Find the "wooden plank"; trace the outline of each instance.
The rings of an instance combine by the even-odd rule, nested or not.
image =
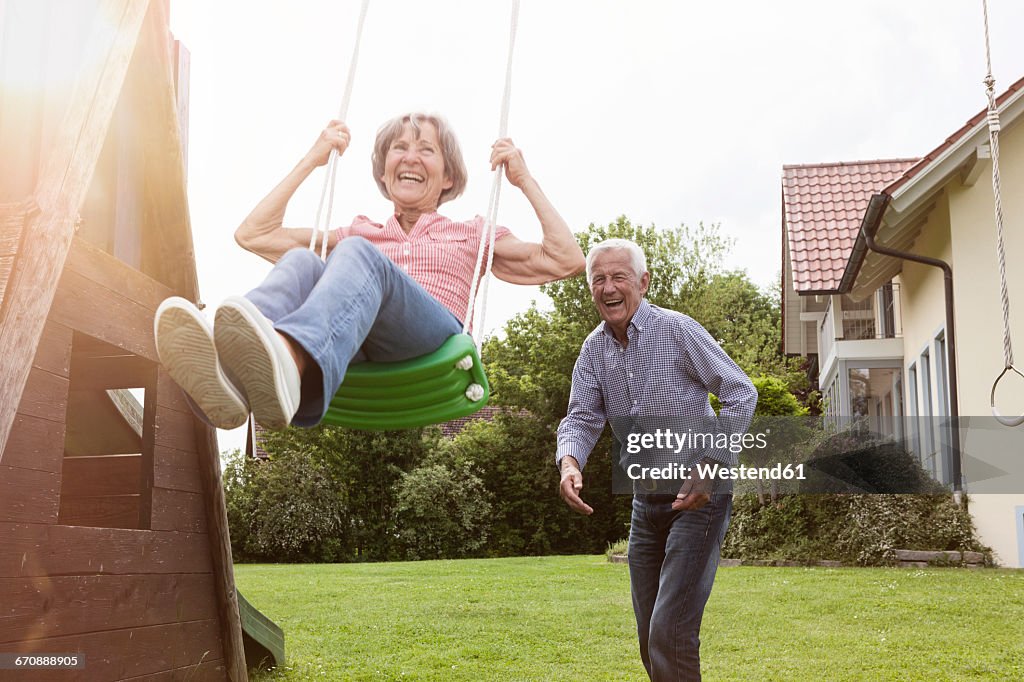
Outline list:
[[[79,331],[73,331],[72,356],[72,364],[82,358],[88,358],[114,356],[126,354],[125,350],[116,345],[111,344],[94,337],[88,335]]]
[[[23,469],[0,464],[0,522],[56,523],[58,515],[58,504],[60,481],[60,475],[43,471]]]
[[[223,660],[203,662],[196,666],[188,666],[164,672],[139,677],[127,678],[124,682],[221,682],[227,678],[226,666]]]
[[[22,415],[36,417],[57,423],[65,422],[68,400],[69,379],[32,367],[29,372],[26,384],[18,410]]]
[[[189,115],[190,69],[191,56],[188,48],[179,41],[173,41],[173,62],[175,66],[175,96],[183,161],[183,168],[187,174],[188,161]]]
[[[173,530],[189,532],[206,533],[207,529],[206,512],[202,494],[159,488],[152,488],[152,504],[151,523],[150,527],[154,530]]]
[[[193,469],[198,471],[199,461],[197,453],[193,451],[180,450],[163,446],[156,446],[154,452],[154,462],[155,466],[160,467],[182,469]]]
[[[154,487],[201,494],[203,490],[198,470],[197,468],[182,468],[158,466],[154,468]]]
[[[89,66],[79,79],[53,152],[43,167],[35,198],[40,211],[25,225],[25,239],[8,282],[0,317],[0,390],[0,451],[6,444],[15,415],[57,286],[74,230],[76,215],[86,195],[121,88],[148,4],[147,0],[106,0],[100,5],[87,55],[81,63]]]
[[[69,250],[66,268],[72,270],[102,287],[118,293],[150,311],[151,315],[165,298],[174,295],[173,290],[149,276],[131,267],[124,262],[83,239],[75,238]]]
[[[37,417],[17,414],[6,448],[3,453],[3,461],[5,465],[23,469],[29,469],[59,474],[61,470],[65,438],[65,424],[51,421]]]
[[[58,522],[62,525],[133,529],[139,528],[139,495],[130,495],[99,497],[74,497],[65,495],[61,495]]]
[[[211,619],[217,615],[212,575],[197,574],[167,574],[163,575],[90,576],[54,576],[44,581],[32,578],[0,578],[0,603],[4,604],[4,618],[0,620],[0,642],[12,642],[117,629]]]
[[[141,455],[121,455],[77,457],[68,458],[63,462],[61,496],[84,497],[139,494]]]
[[[212,576],[192,573],[156,576],[59,576],[43,582],[30,578],[0,578],[0,600],[4,605],[4,616],[0,623],[0,643],[97,632],[116,628],[132,628],[211,619],[217,615]]]
[[[162,447],[155,449],[154,462],[154,487],[197,493],[204,493],[196,454]]]
[[[16,680],[39,680],[47,682],[59,682],[66,680],[97,682],[146,679],[145,675],[157,675],[149,679],[195,682],[202,680],[215,680],[222,682],[225,678],[223,652],[218,630],[219,625],[214,619],[111,630],[99,632],[0,644],[0,651],[23,653],[81,652],[87,661],[85,670],[61,672],[39,670],[45,675],[34,677],[19,672]],[[168,673],[171,677],[159,677]]]
[[[196,429],[201,427],[197,427],[195,418],[192,414],[164,408],[157,410],[155,420],[155,446],[161,446],[186,451],[197,451]]]
[[[141,388],[148,386],[154,370],[154,362],[132,354],[112,356],[91,358],[75,358],[71,379],[73,387],[80,390],[97,389],[109,390],[114,389]]]
[[[95,282],[68,268],[60,278],[60,285],[50,313],[54,320],[79,331],[155,362],[157,359],[153,337],[153,311]]]
[[[67,378],[70,376],[71,358],[71,349],[73,332],[70,328],[53,321],[47,321],[40,342],[33,360],[33,366],[59,376]]]
[[[157,382],[157,402],[159,406],[170,408],[179,412],[190,414],[192,410],[185,398],[185,394],[181,389],[170,377],[162,367],[160,367]]]
[[[157,398],[159,374],[154,365],[149,374],[148,380],[142,419],[142,452],[139,472],[137,482],[141,496],[139,506],[139,520],[141,528],[152,528],[154,469],[154,454],[156,435]]]
[[[221,479],[221,469],[215,429],[194,417],[198,437],[200,472],[205,490],[206,511],[211,539],[211,553],[214,569],[215,587],[220,615],[224,656],[228,669],[229,679],[244,682],[248,679],[246,665],[237,591],[234,580],[230,538],[224,494]]]
[[[119,132],[116,126],[116,113],[97,161],[89,189],[79,209],[79,216],[74,239],[85,241],[109,252],[113,250],[113,232],[111,228],[115,220],[115,202],[118,189],[116,185],[119,142]],[[124,88],[120,99],[124,100]]]
[[[79,527],[54,525],[0,523],[0,537],[4,537],[4,551],[0,552],[0,577],[21,577],[87,574],[103,575],[190,573],[210,574],[212,570],[208,535],[178,532]]]
[[[150,123],[142,133],[142,143],[148,151],[145,157],[144,232],[146,243],[143,256],[143,270],[166,284],[181,295],[194,301],[198,300],[198,289],[194,250],[186,189],[185,164],[179,117],[179,94],[188,94],[175,91],[174,76],[177,66],[173,61],[172,46],[167,39],[169,32],[161,17],[152,12],[142,30],[143,40],[152,48],[141,52],[138,68],[145,73],[160,75],[147,77],[132,94],[134,110],[139,118]]]
[[[6,203],[0,205],[0,307],[2,307],[7,284],[12,274],[15,260],[23,236],[24,224],[27,219],[27,205],[23,203]]]
[[[114,195],[113,246],[111,253],[119,260],[135,269],[141,268],[142,240],[142,185],[145,181],[143,172],[147,150],[136,143],[140,132],[149,122],[139,118],[123,98],[117,112],[114,125],[118,141],[116,176],[116,190]],[[126,95],[136,88],[131,79],[140,77],[137,68],[131,68],[129,72],[125,90]],[[151,77],[151,73],[144,76]]]

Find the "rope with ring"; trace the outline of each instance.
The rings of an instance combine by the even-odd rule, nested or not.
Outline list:
[[[992,74],[987,0],[982,0],[984,21],[984,30],[987,74],[984,80],[988,105],[986,118],[988,126],[992,166],[992,181],[997,239],[996,245],[1003,323],[1004,368],[993,383],[990,396],[990,404],[993,416],[1000,424],[1013,427],[1024,424],[1024,415],[1017,417],[1009,417],[1000,414],[996,406],[996,389],[1003,377],[1013,373],[1024,379],[1024,375],[1014,364],[1010,324],[1010,306],[1006,272],[1003,221],[999,165],[999,142],[1000,122],[995,93],[995,80]]]

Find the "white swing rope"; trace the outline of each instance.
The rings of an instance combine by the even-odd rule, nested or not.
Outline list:
[[[480,292],[482,300],[480,308],[477,342],[478,348],[482,345],[482,340],[486,316],[487,300],[493,257],[500,192],[504,167],[500,166],[494,170],[488,209],[482,232],[476,261],[473,272],[473,282],[468,299],[467,309],[464,319],[463,333],[468,333],[472,326],[478,285],[482,282]],[[504,89],[499,124],[499,138],[507,137],[509,111],[510,107],[512,69],[519,10],[519,0],[513,0],[512,4]],[[487,261],[483,273],[478,277],[485,250],[487,254]]]
[[[1015,367],[1011,340],[1009,295],[1006,275],[1003,218],[999,164],[999,141],[1000,123],[995,94],[995,80],[992,74],[989,34],[989,26],[987,0],[982,0],[984,21],[984,30],[987,74],[984,80],[988,105],[986,118],[988,125],[992,166],[992,180],[997,238],[996,248],[1000,283],[1000,293],[1003,321],[1004,368],[993,384],[990,399],[991,410],[994,418],[1005,426],[1018,426],[1024,423],[1024,415],[1017,417],[1008,417],[1000,415],[996,407],[996,389],[999,382],[1007,373],[1012,372],[1024,378],[1023,374]]]
[[[322,233],[320,257],[325,260],[330,222],[334,196],[336,171],[339,157],[336,149],[332,148],[329,157],[322,190],[309,246],[310,250],[316,252],[316,244],[317,236]],[[363,31],[369,0],[363,0],[357,24],[356,36],[342,100],[338,115],[338,120],[345,121],[351,98],[359,55]],[[322,222],[321,219],[326,199],[327,209]]]

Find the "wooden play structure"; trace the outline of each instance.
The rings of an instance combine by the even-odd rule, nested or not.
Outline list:
[[[235,590],[215,431],[193,416],[180,390],[156,363],[152,316],[161,300],[174,294],[199,301],[185,183],[188,54],[168,30],[169,0],[13,0],[0,6],[0,349],[0,652],[84,655],[83,670],[0,671],[0,680],[247,680],[247,664],[284,662],[282,631],[246,603]]]

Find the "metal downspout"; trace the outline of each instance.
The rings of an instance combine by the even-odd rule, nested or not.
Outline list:
[[[959,418],[954,307],[953,273],[950,265],[942,260],[893,249],[877,244],[874,238],[891,197],[883,192],[872,196],[861,229],[867,247],[871,251],[887,256],[940,268],[944,275],[945,303],[945,330],[947,346],[947,370],[949,385],[949,402],[951,422],[950,431],[950,440],[953,449],[952,460],[953,493],[958,504],[962,493],[962,479],[960,427]]]

